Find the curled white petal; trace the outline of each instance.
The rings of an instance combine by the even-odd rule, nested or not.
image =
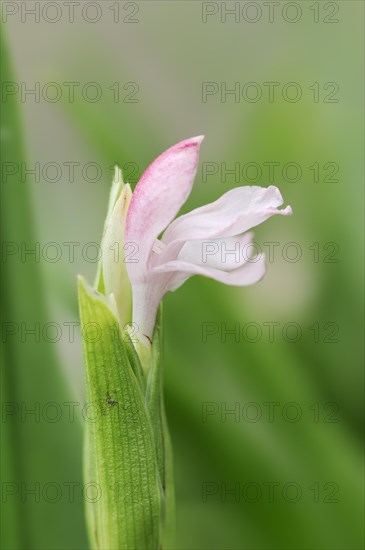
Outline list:
[[[202,275],[213,279],[228,285],[239,286],[246,286],[254,284],[260,281],[265,274],[265,256],[262,254],[254,260],[248,262],[236,269],[231,271],[225,271],[208,266],[206,267],[178,260],[167,263],[154,269],[154,273],[166,273],[177,272],[186,274],[190,276],[195,275]],[[167,290],[171,290],[174,282],[173,278]]]
[[[241,234],[258,225],[275,214],[288,215],[293,214],[290,205],[281,211],[278,207],[283,204],[283,199],[278,188],[273,186],[266,188],[255,186],[245,186],[230,190],[214,202],[196,209],[187,214],[179,217],[170,224],[163,236],[162,241],[167,245],[177,242],[192,240],[199,240],[212,238],[229,237]]]

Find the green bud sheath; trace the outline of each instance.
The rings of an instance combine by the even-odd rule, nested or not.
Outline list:
[[[173,512],[172,487],[167,490],[167,483],[172,485],[169,475],[171,458],[163,412],[161,375],[156,370],[159,360],[152,365],[147,377],[138,363],[138,358],[126,333],[121,333],[117,319],[103,296],[85,284],[81,277],[79,283],[79,299],[81,323],[83,328],[88,410],[93,411],[85,425],[85,484],[96,489],[94,494],[86,499],[86,511],[91,545],[93,549],[108,550],[156,550],[162,547],[162,540],[169,540],[172,520],[168,519]]]

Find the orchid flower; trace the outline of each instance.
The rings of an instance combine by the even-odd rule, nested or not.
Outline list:
[[[237,244],[246,248],[252,241],[252,233],[246,232],[276,214],[287,215],[293,214],[290,206],[280,210],[283,200],[280,191],[274,185],[267,188],[255,186],[238,187],[227,192],[217,200],[174,219],[191,192],[198,165],[199,148],[204,136],[199,136],[182,141],[161,154],[146,170],[139,181],[130,201],[125,224],[125,242],[135,244],[138,248],[138,260],[126,263],[129,280],[132,286],[133,320],[139,328],[140,339],[146,346],[152,335],[159,304],[166,292],[176,290],[190,277],[197,274],[206,276],[229,285],[246,286],[260,281],[265,273],[265,260],[263,255],[253,259],[241,254],[238,263],[230,254],[227,262],[213,254],[203,256],[202,251],[207,244],[212,242],[219,246],[225,245],[228,252]]]

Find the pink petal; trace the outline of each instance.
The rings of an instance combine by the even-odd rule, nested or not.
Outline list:
[[[139,181],[133,194],[126,221],[126,242],[136,243],[138,250],[138,263],[127,263],[128,274],[132,283],[145,281],[149,258],[156,239],[176,215],[189,196],[197,170],[199,149],[203,136],[199,136],[182,141],[161,154],[146,170]]]
[[[162,238],[163,243],[170,246],[174,243],[200,239],[204,240],[219,237],[230,237],[243,233],[256,226],[275,214],[288,215],[293,214],[290,205],[281,211],[277,208],[283,204],[283,199],[279,190],[273,186],[266,188],[255,186],[246,186],[230,190],[214,202],[196,209],[185,215],[179,217],[169,225]]]

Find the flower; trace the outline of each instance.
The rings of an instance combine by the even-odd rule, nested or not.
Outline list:
[[[235,255],[227,253],[238,245],[246,249],[252,241],[252,234],[246,232],[276,214],[290,215],[292,211],[290,205],[281,210],[277,208],[283,204],[283,199],[279,190],[273,186],[266,188],[255,186],[238,187],[227,192],[217,200],[174,219],[190,194],[198,166],[199,148],[204,136],[199,136],[182,141],[161,154],[146,170],[139,181],[132,196],[127,214],[125,226],[125,243],[134,243],[138,250],[138,261],[126,262],[129,279],[132,286],[133,321],[139,328],[139,338],[147,345],[152,335],[159,304],[166,292],[176,290],[192,275],[200,274],[230,285],[244,286],[256,283],[265,275],[265,261],[263,255],[251,258],[246,254]],[[228,261],[224,261],[223,255],[212,253],[225,248]]]

